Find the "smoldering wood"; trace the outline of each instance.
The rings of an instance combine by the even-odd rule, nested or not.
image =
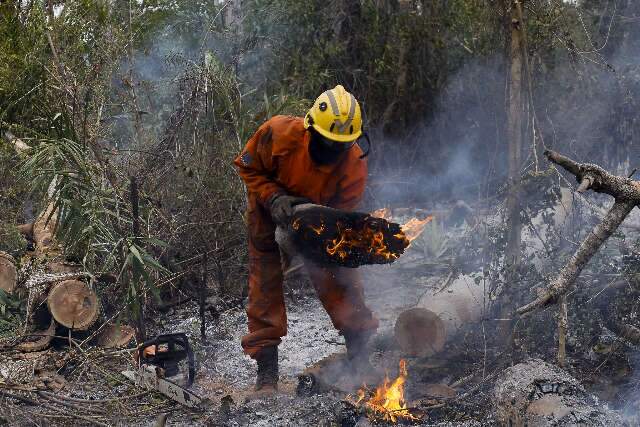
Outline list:
[[[296,390],[297,395],[302,396],[310,396],[316,394],[338,391],[350,391],[347,386],[345,390],[340,386],[341,380],[345,380],[346,364],[346,355],[341,353],[339,354],[333,354],[321,360],[306,368],[298,377],[298,384]],[[350,382],[348,386],[353,386]]]
[[[559,297],[568,291],[585,266],[602,245],[617,229],[631,211],[640,201],[640,184],[628,178],[612,175],[597,165],[577,163],[567,157],[552,151],[548,150],[544,152],[548,160],[561,166],[574,175],[580,184],[579,189],[585,192],[587,188],[597,192],[611,195],[615,198],[615,202],[600,223],[595,226],[557,276],[537,299],[517,309],[517,314],[522,316],[549,304],[556,303]]]
[[[299,253],[305,257],[319,264],[344,266],[353,268],[369,264],[383,264],[392,263],[402,254],[409,243],[401,229],[400,225],[380,218],[373,217],[366,213],[344,211],[312,204],[304,204],[295,206],[291,225],[286,230],[281,228],[278,234],[287,233],[289,242],[280,245],[284,250],[292,255]],[[340,241],[345,235],[350,243],[340,245]],[[276,240],[283,241],[282,235]],[[330,253],[337,247],[337,251]]]

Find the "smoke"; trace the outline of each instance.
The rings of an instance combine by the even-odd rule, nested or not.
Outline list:
[[[503,59],[498,57],[472,59],[464,65],[451,77],[438,99],[433,100],[435,113],[431,118],[415,118],[422,123],[407,141],[384,140],[376,142],[371,156],[373,196],[377,203],[393,205],[404,204],[431,204],[435,201],[454,201],[458,199],[474,199],[495,191],[497,180],[503,177],[506,163],[506,145],[501,135],[504,124],[504,85],[505,79]]]
[[[640,7],[632,1],[616,2],[617,8],[587,11],[567,6],[564,11],[568,20],[574,22],[576,34],[550,34],[556,45],[530,49],[529,63],[532,77],[531,85],[534,109],[524,108],[523,172],[535,168],[533,123],[537,120],[535,128],[538,168],[545,169],[549,166],[541,155],[544,148],[551,148],[584,162],[595,163],[621,174],[629,172],[640,165],[640,144],[633,143],[640,133],[640,122],[637,118],[640,94],[640,48],[637,42],[640,31],[632,24],[640,12]],[[414,117],[419,126],[409,137],[400,141],[378,136],[372,156],[372,197],[376,204],[415,204],[430,205],[435,200],[450,202],[457,199],[476,200],[494,195],[503,188],[506,179],[508,142],[505,137],[507,95],[506,91],[507,71],[503,52],[485,57],[470,57],[449,79],[437,99],[429,100],[435,107],[435,113],[428,117]],[[595,27],[587,18],[600,16]],[[525,99],[530,95],[525,80]],[[576,40],[584,39],[578,47]],[[587,20],[583,27],[580,20]]]

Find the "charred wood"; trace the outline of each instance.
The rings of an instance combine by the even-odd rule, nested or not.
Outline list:
[[[365,213],[349,212],[311,204],[303,204],[295,207],[291,225],[285,232],[291,240],[291,244],[280,244],[291,256],[300,253],[306,258],[320,264],[338,265],[353,268],[368,264],[381,264],[392,263],[403,253],[409,242],[399,224],[393,223],[381,218],[373,217]]]

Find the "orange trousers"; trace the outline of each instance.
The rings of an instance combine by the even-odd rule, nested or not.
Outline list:
[[[283,289],[283,273],[279,249],[275,239],[275,226],[268,211],[250,194],[249,201],[249,209],[247,214],[249,234],[249,290],[247,311],[249,333],[242,338],[242,346],[245,353],[255,359],[262,347],[278,345],[287,332],[287,321]],[[364,300],[364,295],[358,270],[340,267],[322,267],[306,261],[305,265],[311,281],[323,306],[329,315],[334,326],[341,333],[349,332],[372,331],[378,328],[378,321],[366,306]]]

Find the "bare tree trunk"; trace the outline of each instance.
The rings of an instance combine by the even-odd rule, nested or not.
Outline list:
[[[520,264],[521,228],[520,212],[521,208],[518,184],[522,159],[523,92],[523,61],[524,53],[522,47],[522,27],[524,23],[519,21],[518,2],[523,0],[513,0],[510,5],[511,27],[511,39],[509,51],[509,62],[510,66],[508,78],[509,84],[507,112],[508,167],[508,178],[510,187],[506,203],[507,215],[507,238],[506,262],[508,267],[513,268]]]

